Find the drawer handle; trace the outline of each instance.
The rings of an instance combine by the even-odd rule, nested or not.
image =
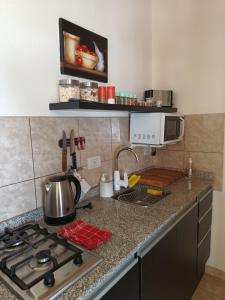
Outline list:
[[[213,193],[213,189],[211,187],[210,190],[199,199],[199,202],[202,202],[212,191]]]
[[[208,214],[212,209],[212,205],[203,215],[199,220],[198,222],[200,223]]]
[[[211,233],[211,228],[210,228],[202,239],[198,245],[198,247],[199,249],[206,238],[209,233],[210,231]]]

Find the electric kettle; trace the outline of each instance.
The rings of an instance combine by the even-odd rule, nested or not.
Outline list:
[[[80,182],[77,178],[72,175],[66,175],[62,176],[57,176],[50,178],[50,180],[45,186],[45,192],[44,215],[44,219],[47,224],[52,225],[57,225],[64,224],[70,222],[74,219],[76,215],[76,211],[75,207],[78,202],[80,198],[81,192],[81,187]],[[75,186],[72,189],[72,183]]]

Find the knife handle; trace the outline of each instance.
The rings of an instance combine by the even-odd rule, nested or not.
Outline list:
[[[77,166],[76,153],[75,153],[71,155],[72,161],[72,169],[76,169],[77,171]]]
[[[67,149],[63,150],[62,155],[62,168],[63,172],[66,172],[67,170],[67,150],[65,150]]]

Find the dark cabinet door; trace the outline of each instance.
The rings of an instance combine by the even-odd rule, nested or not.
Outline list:
[[[138,267],[138,263],[132,267],[112,288],[102,297],[102,300],[139,300],[139,278]]]
[[[141,300],[175,300],[176,284],[176,276],[177,272],[176,267],[176,228],[173,228],[167,235],[160,240],[158,244],[147,253],[141,260]]]
[[[177,276],[177,290],[176,288],[177,293],[176,300],[190,300],[193,293],[196,287],[197,283],[197,234],[198,218],[197,220],[198,210],[196,205],[178,224],[177,227],[177,255],[176,253],[178,271]]]

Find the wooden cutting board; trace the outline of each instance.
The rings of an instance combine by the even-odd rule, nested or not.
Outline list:
[[[143,172],[139,174],[141,177],[139,184],[143,185],[154,186],[159,188],[163,188],[166,187],[185,175],[184,172],[180,171],[173,170],[167,169],[154,168]]]

